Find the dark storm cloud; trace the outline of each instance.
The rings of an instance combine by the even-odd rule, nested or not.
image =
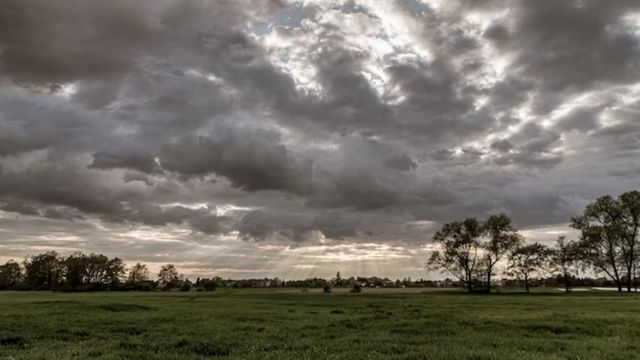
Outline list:
[[[144,226],[170,230],[186,226],[192,235],[236,236],[259,243],[295,241],[296,245],[363,241],[416,243],[428,237],[435,225],[458,218],[505,211],[524,227],[565,223],[585,201],[602,193],[628,191],[638,167],[640,82],[639,4],[635,1],[489,1],[300,3],[290,4],[280,1],[118,0],[109,2],[6,0],[0,8],[0,209],[29,218],[47,218],[77,232],[81,221],[99,221],[115,228]]]
[[[304,192],[311,168],[311,163],[296,159],[281,142],[280,133],[270,129],[248,128],[235,126],[216,126],[208,136],[187,136],[167,145],[160,151],[159,161],[164,169],[187,175],[204,175],[210,173],[215,173],[226,177],[231,181],[232,185],[249,191],[268,190],[286,190],[294,192]]]

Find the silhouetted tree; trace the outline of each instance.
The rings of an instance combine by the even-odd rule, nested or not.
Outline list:
[[[137,263],[129,269],[128,282],[135,285],[141,282],[149,280],[149,271],[146,265],[141,263]]]
[[[622,212],[623,220],[623,244],[624,262],[626,270],[627,291],[630,292],[635,281],[635,269],[638,259],[638,239],[640,227],[640,191],[629,191],[620,195],[618,199]]]
[[[55,251],[51,251],[28,258],[24,261],[25,275],[25,280],[28,287],[38,290],[44,290],[55,289],[61,285],[63,278],[63,265],[62,260]]]
[[[522,278],[524,281],[526,292],[529,293],[529,280],[532,274],[541,270],[549,258],[551,251],[545,246],[538,243],[534,243],[529,245],[520,246],[513,251],[509,256],[509,263],[508,270],[510,274],[514,275],[518,278]]]
[[[512,224],[511,218],[504,214],[490,216],[484,223],[483,227],[488,239],[482,246],[484,250],[484,257],[486,266],[487,282],[487,292],[491,292],[491,280],[496,264],[505,256],[517,248],[521,244],[522,239],[517,230]]]
[[[164,286],[167,290],[176,285],[179,279],[179,275],[177,270],[173,264],[169,264],[162,266],[160,271],[158,275],[158,282]]]
[[[3,265],[0,265],[0,290],[9,289],[15,289],[22,279],[22,271],[20,266],[16,261],[10,260]]]
[[[97,290],[107,287],[113,289],[118,287],[126,273],[123,262],[118,258],[109,258],[102,254],[93,254],[87,255],[77,252],[65,258],[62,262],[65,280],[65,284],[72,289]]]
[[[434,251],[429,259],[427,263],[427,269],[433,270],[437,270],[444,273],[449,273],[461,281],[464,282],[469,292],[473,292],[473,282],[481,252],[480,238],[483,233],[483,226],[476,218],[468,218],[460,222],[455,222],[444,224],[442,228],[434,235],[433,240],[442,247],[442,251]]]
[[[629,252],[627,245],[624,211],[619,201],[609,196],[604,196],[599,198],[594,202],[587,205],[582,216],[572,218],[572,227],[581,231],[581,237],[579,243],[579,255],[584,264],[591,267],[597,272],[604,273],[612,279],[620,292],[622,291],[622,272],[625,267]]]

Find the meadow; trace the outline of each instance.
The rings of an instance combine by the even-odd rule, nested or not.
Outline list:
[[[136,293],[104,292],[96,293],[0,292],[0,359],[202,359],[216,357],[235,359],[617,359],[640,358],[640,297],[635,294],[596,292],[473,295],[456,291],[442,292],[363,292],[359,294],[291,291],[219,290],[212,292],[169,292]]]

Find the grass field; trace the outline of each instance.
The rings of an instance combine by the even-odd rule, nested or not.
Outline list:
[[[213,357],[244,359],[627,359],[640,358],[640,298],[634,294],[592,293],[518,295],[514,294],[471,295],[455,292],[333,294],[237,290],[208,293],[96,293],[0,292],[0,359],[199,359]]]

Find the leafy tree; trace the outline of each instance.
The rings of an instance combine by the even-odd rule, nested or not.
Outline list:
[[[206,291],[213,291],[216,289],[217,285],[215,279],[201,279],[200,282],[200,286]]]
[[[629,258],[634,258],[633,252],[629,247],[628,232],[624,208],[619,201],[609,196],[602,196],[592,203],[587,205],[582,215],[572,219],[572,227],[581,231],[581,237],[579,243],[579,255],[585,266],[590,266],[598,272],[604,273],[613,280],[620,293],[622,289],[622,277]],[[631,269],[628,269],[628,275],[631,276]]]
[[[89,265],[90,259],[85,255],[78,252],[71,255],[64,260],[64,270],[66,282],[73,289],[77,288],[86,283],[89,283]]]
[[[14,289],[20,282],[22,278],[22,271],[20,266],[16,261],[10,260],[3,265],[0,265],[0,290],[7,289]]]
[[[32,289],[54,289],[61,285],[63,278],[63,263],[56,251],[50,251],[26,259],[24,263],[26,284]]]
[[[532,274],[541,270],[547,261],[551,252],[546,246],[538,243],[534,243],[529,245],[520,246],[513,251],[509,256],[509,262],[508,271],[515,276],[524,280],[526,292],[529,293],[529,279]]]
[[[162,266],[160,271],[158,275],[158,282],[163,285],[167,289],[169,289],[179,281],[179,275],[177,270],[173,264],[169,264]]]
[[[119,258],[109,258],[102,254],[92,254],[88,255],[78,252],[76,252],[63,260],[64,275],[67,285],[74,289],[81,288],[85,289],[98,290],[107,287],[115,288],[119,285],[126,271],[122,262]]]
[[[145,281],[149,280],[149,271],[146,265],[139,263],[134,264],[129,270],[128,280],[127,281],[132,284],[136,284]]]
[[[480,238],[483,233],[483,226],[476,218],[468,218],[460,222],[455,222],[444,224],[442,228],[434,235],[433,240],[442,247],[442,251],[434,251],[429,259],[427,263],[427,269],[440,271],[444,273],[449,273],[461,281],[464,282],[469,292],[473,292],[473,282],[481,252],[481,247]]]
[[[484,250],[484,258],[486,266],[487,282],[487,292],[491,292],[491,279],[496,265],[503,257],[511,252],[521,244],[522,239],[517,230],[512,224],[511,218],[504,214],[490,216],[484,223],[484,230],[488,239],[482,246]]]
[[[576,266],[578,262],[578,244],[574,241],[567,241],[565,236],[559,236],[556,242],[556,246],[550,252],[549,260],[552,271],[559,273],[562,277],[566,293],[570,292],[571,282],[571,272],[576,271]]]

